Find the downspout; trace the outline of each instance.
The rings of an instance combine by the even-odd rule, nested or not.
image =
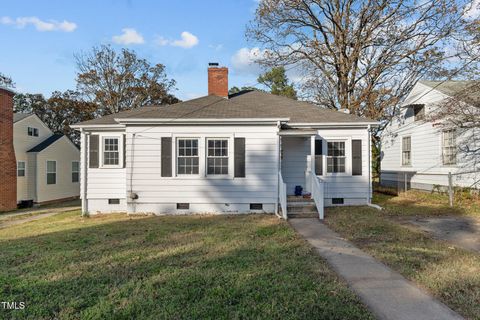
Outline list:
[[[81,158],[82,168],[82,181],[81,179],[82,184],[81,189],[82,187],[82,216],[87,216],[88,214],[88,210],[87,187],[87,158],[86,153],[88,145],[87,146],[88,140],[88,135],[85,133],[83,127],[80,131],[83,142],[83,145],[81,145],[81,154],[82,160]]]
[[[371,125],[368,125],[368,130],[367,128],[368,134],[368,189],[367,204],[370,205],[371,203],[371,193],[372,189],[371,172],[371,129]]]

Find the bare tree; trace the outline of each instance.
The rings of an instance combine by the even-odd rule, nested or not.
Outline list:
[[[135,52],[124,48],[119,52],[115,51],[112,47],[105,45],[94,47],[90,53],[75,55],[78,70],[77,79],[77,89],[98,105],[98,114],[102,115],[114,113],[151,104],[168,104],[180,101],[170,92],[174,89],[175,81],[167,78],[164,65],[160,64],[151,65],[147,60],[138,58]]]
[[[442,49],[451,37],[462,29],[463,22],[461,18],[465,4],[454,0],[262,0],[257,8],[255,18],[247,29],[247,38],[262,44],[266,53],[260,62],[266,65],[296,65],[304,70],[307,80],[303,89],[308,91],[316,102],[330,108],[345,108],[354,114],[380,120],[382,124],[374,133],[374,141],[378,148],[378,134],[396,112],[398,103],[411,89],[418,79],[430,73],[442,63],[446,57]]]

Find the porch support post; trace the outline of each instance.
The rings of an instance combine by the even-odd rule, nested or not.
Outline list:
[[[311,138],[311,149],[310,153],[311,157],[310,156],[311,164],[311,171],[314,176],[316,175],[315,168],[315,141],[316,135],[312,135]]]

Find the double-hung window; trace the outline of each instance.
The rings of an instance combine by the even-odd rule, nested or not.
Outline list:
[[[346,171],[345,164],[346,162],[345,141],[328,141],[327,144],[327,173],[345,173]]]
[[[74,183],[79,182],[79,161],[72,161],[72,183]]]
[[[47,184],[56,184],[56,174],[57,170],[56,165],[56,161],[47,161],[46,173],[47,177]]]
[[[402,165],[408,166],[411,165],[411,137],[409,136],[402,138]]]
[[[177,141],[177,174],[182,175],[188,175],[199,174],[199,162],[198,143],[198,139],[190,139],[178,138]]]
[[[443,165],[455,165],[456,163],[456,133],[454,129],[449,130],[443,131],[442,136],[442,153]]]
[[[114,166],[119,165],[119,138],[115,137],[104,137],[103,142],[103,165],[107,166],[111,165]]]
[[[17,164],[17,177],[24,177],[25,175],[26,168],[25,163],[24,161],[18,161]]]
[[[229,160],[228,145],[228,139],[207,139],[207,175],[227,175],[228,173]]]
[[[39,137],[37,136],[39,135],[38,128],[28,127],[27,132],[28,136],[32,136]]]

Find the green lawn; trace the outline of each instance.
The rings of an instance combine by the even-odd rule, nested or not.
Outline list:
[[[26,318],[97,319],[101,318],[134,319],[146,318],[157,319],[233,318],[332,319],[372,319],[371,315],[356,297],[304,240],[299,237],[285,222],[268,215],[135,217],[118,214],[81,218],[78,212],[70,212],[32,222],[0,230],[0,301],[26,301],[26,309],[19,311],[0,310],[0,318]]]
[[[405,217],[420,216],[462,215],[479,216],[478,203],[468,200],[466,205],[457,204],[454,209],[448,207],[448,201],[444,195],[431,194],[415,191],[411,191],[396,197],[376,194],[373,201],[386,209],[382,211],[367,207],[344,207],[330,208],[326,210],[326,222],[333,229],[352,242],[406,277],[412,280],[456,311],[470,319],[480,319],[480,255],[453,246],[446,242],[434,239],[426,233],[407,226],[401,222]]]

